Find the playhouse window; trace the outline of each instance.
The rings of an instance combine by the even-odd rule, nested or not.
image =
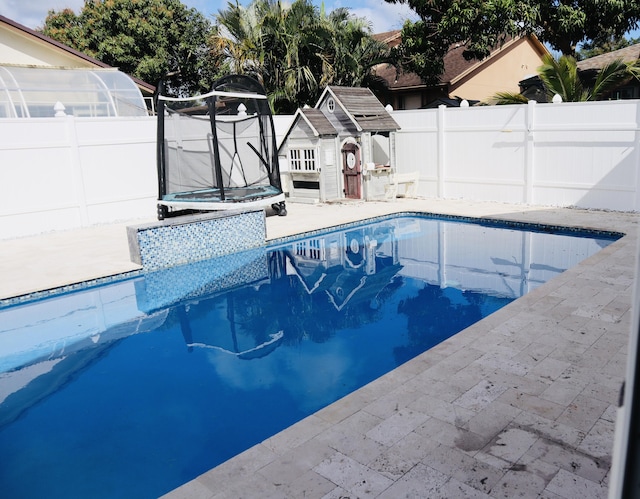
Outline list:
[[[335,109],[335,102],[333,98],[329,98],[327,102],[327,108],[330,113],[333,113]]]
[[[315,149],[290,149],[290,166],[292,171],[309,172],[315,172],[317,169],[315,155]]]
[[[295,252],[297,256],[304,257],[310,260],[324,261],[326,258],[324,242],[324,239],[311,239],[304,241],[298,242],[295,247]]]

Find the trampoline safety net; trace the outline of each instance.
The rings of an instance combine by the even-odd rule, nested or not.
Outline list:
[[[284,211],[284,196],[281,185],[273,120],[263,87],[255,80],[247,76],[234,75],[223,78],[215,83],[210,93],[192,98],[170,98],[160,94],[158,98],[158,139],[159,219],[185,209],[204,211],[234,208],[235,203],[250,203],[261,206],[272,205],[277,212]]]

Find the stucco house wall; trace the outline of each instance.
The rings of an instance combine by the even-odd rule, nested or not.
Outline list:
[[[539,44],[534,44],[530,38],[520,38],[509,43],[492,54],[482,65],[462,74],[451,82],[450,89],[450,94],[481,101],[487,101],[498,92],[519,92],[518,82],[533,74],[537,74],[537,68],[541,65],[544,52],[540,50]]]
[[[0,23],[0,63],[13,64],[70,67],[97,67],[88,60],[78,57],[69,52],[66,52],[51,44],[34,37],[26,35],[24,31],[19,30],[12,26],[5,23]]]
[[[405,73],[397,73],[396,68],[385,63],[375,67],[375,74],[387,81],[387,90],[380,92],[378,97],[383,104],[390,104],[396,110],[406,110],[430,107],[440,99],[458,98],[462,99],[484,101],[499,91],[519,91],[518,82],[526,77],[536,73],[536,69],[543,63],[543,56],[549,53],[545,47],[535,36],[511,39],[501,47],[497,48],[486,58],[480,61],[474,60],[466,61],[463,56],[464,46],[459,44],[452,44],[443,60],[444,70],[437,85],[425,85],[417,74],[409,72]],[[390,32],[373,35],[379,40],[394,48],[402,42],[400,29]]]

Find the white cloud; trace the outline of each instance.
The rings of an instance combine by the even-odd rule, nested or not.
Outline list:
[[[351,11],[354,15],[368,19],[371,23],[373,33],[379,33],[403,28],[401,27],[408,18],[414,20],[417,18],[414,11],[404,4],[392,4],[388,3],[383,0],[368,0],[360,6],[351,8]]]
[[[389,3],[383,0],[352,0],[348,2],[341,0],[330,0],[325,2],[326,10],[331,10],[342,7],[348,8],[351,13],[361,18],[365,18],[370,22],[373,33],[379,33],[402,28],[403,23],[408,19],[416,20],[417,17],[414,11],[404,4],[395,4]],[[319,3],[319,0],[313,3]]]

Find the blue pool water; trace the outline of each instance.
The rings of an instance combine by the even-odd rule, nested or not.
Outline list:
[[[556,233],[541,228],[531,231],[418,216],[401,216],[320,233],[238,254],[125,279],[0,310],[0,490],[5,498],[156,497],[178,486],[371,381],[471,325],[613,242],[614,236]]]

